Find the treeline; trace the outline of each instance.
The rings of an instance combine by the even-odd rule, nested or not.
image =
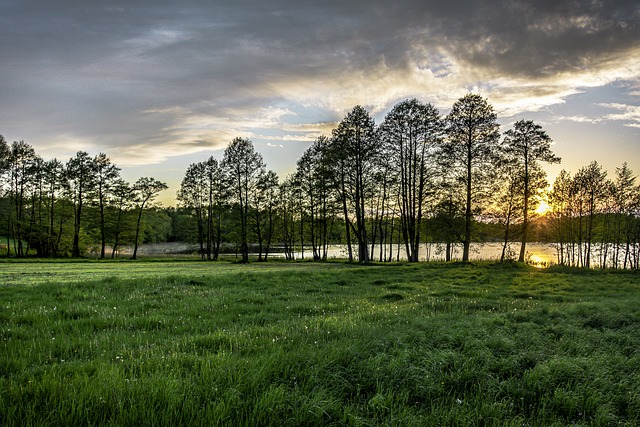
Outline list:
[[[456,247],[462,248],[462,260],[469,260],[471,241],[502,241],[501,259],[526,260],[526,244],[533,239],[557,244],[559,264],[589,267],[637,268],[640,256],[640,188],[625,163],[611,182],[595,161],[572,177],[563,170],[548,195],[548,181],[540,164],[561,162],[551,149],[552,141],[540,125],[526,119],[501,134],[494,109],[484,98],[471,93],[455,102],[449,114],[443,117],[433,105],[413,99],[397,103],[378,126],[364,108],[356,105],[338,124],[329,136],[319,136],[297,161],[295,173],[280,182],[248,139],[236,138],[226,148],[221,161],[211,158],[189,165],[177,194],[178,208],[156,208],[151,201],[166,185],[152,178],[142,178],[132,185],[121,180],[118,168],[103,154],[93,157],[81,152],[64,164],[56,160],[44,161],[25,142],[0,143],[3,198],[1,204],[8,255],[79,256],[87,245],[99,246],[100,257],[116,256],[121,245],[134,245],[134,259],[139,242],[175,241],[196,243],[202,259],[217,260],[222,252],[235,252],[245,263],[255,251],[258,260],[267,260],[276,250],[290,260],[298,254],[318,260],[327,259],[330,244],[343,244],[349,261],[392,261],[400,256],[414,262],[424,258],[424,243],[435,243],[450,261]],[[535,211],[544,199],[553,207],[548,215],[538,216]],[[509,248],[515,241],[519,246],[515,252]]]
[[[45,160],[36,153],[33,147],[23,141],[15,141],[10,145],[0,134],[0,213],[0,235],[5,235],[6,241],[0,244],[2,255],[22,257],[32,254],[41,257],[81,256],[88,245],[98,243],[100,250],[100,258],[115,257],[121,244],[133,244],[133,259],[135,259],[143,228],[143,212],[153,218],[153,213],[148,208],[157,194],[168,186],[154,178],[142,177],[132,184],[128,183],[120,177],[120,170],[103,152],[93,157],[81,150],[64,164],[57,159]],[[147,228],[147,234],[152,234],[153,229]],[[110,255],[106,249],[108,244],[111,248]]]
[[[579,194],[591,191],[581,187],[590,182],[610,192],[622,185],[626,196],[610,196],[626,202],[625,208],[617,208],[614,226],[604,205],[596,203],[587,215],[585,210],[556,211],[542,224],[535,211],[547,194],[548,183],[540,162],[558,163],[560,159],[551,152],[551,139],[540,126],[531,121],[519,121],[501,136],[493,107],[479,95],[470,94],[456,101],[447,117],[442,117],[434,106],[413,99],[397,103],[378,127],[365,109],[356,105],[328,136],[320,136],[297,162],[296,172],[279,184],[273,172],[269,171],[249,140],[237,138],[228,146],[220,163],[213,158],[189,166],[178,195],[179,205],[197,224],[197,239],[203,259],[216,259],[220,252],[220,243],[227,240],[238,241],[244,261],[248,260],[250,242],[257,243],[258,259],[266,259],[275,241],[290,259],[296,248],[309,248],[313,259],[326,259],[330,243],[345,243],[348,259],[389,261],[397,257],[397,246],[401,244],[407,260],[419,261],[421,244],[432,242],[440,244],[447,260],[451,260],[454,246],[462,246],[462,260],[469,260],[470,242],[499,238],[503,243],[502,260],[513,256],[508,249],[510,242],[520,242],[517,259],[525,261],[527,242],[535,230],[537,240],[559,242],[559,264],[589,266],[590,242],[611,242],[618,254],[623,249],[627,260],[612,267],[638,266],[638,223],[639,191],[631,172],[624,166],[626,183],[607,183],[603,174],[589,181],[581,178],[573,185]],[[545,229],[531,230],[533,221]],[[608,224],[599,229],[595,223]]]
[[[524,261],[529,233],[530,219],[547,184],[539,162],[560,162],[551,151],[551,140],[541,127],[530,121],[520,121],[501,138],[497,117],[491,105],[479,95],[469,94],[456,102],[448,116],[442,117],[434,106],[413,99],[396,104],[378,127],[365,108],[356,105],[333,131],[331,137],[320,136],[298,161],[296,172],[279,185],[274,173],[266,170],[264,163],[249,140],[237,138],[227,148],[220,164],[214,158],[189,166],[178,197],[181,208],[190,209],[198,225],[198,238],[203,256],[216,260],[223,231],[221,218],[227,206],[233,206],[243,260],[248,260],[248,242],[258,242],[258,259],[267,258],[272,242],[279,241],[288,257],[292,257],[295,247],[310,247],[314,259],[326,259],[329,244],[334,243],[336,234],[346,246],[348,259],[362,262],[392,260],[394,245],[401,244],[408,260],[419,261],[421,243],[442,242],[447,260],[451,259],[454,246],[461,245],[463,262],[469,259],[471,242],[477,237],[479,219],[503,223],[505,244],[516,238],[515,225],[519,226],[517,237],[522,243],[519,258]]]

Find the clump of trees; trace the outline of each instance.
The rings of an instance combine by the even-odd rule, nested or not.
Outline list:
[[[115,257],[121,244],[132,244],[136,247],[143,234],[149,232],[148,240],[164,239],[168,233],[160,236],[153,236],[147,223],[154,221],[156,207],[149,208],[149,203],[166,185],[152,178],[141,178],[134,184],[127,183],[120,176],[120,170],[104,152],[92,157],[87,152],[81,151],[64,163],[57,159],[45,160],[36,153],[33,147],[23,141],[14,141],[11,145],[0,134],[0,234],[6,238],[0,249],[3,255],[22,257],[33,255],[41,257],[82,256],[90,245],[97,249],[100,258],[107,258],[107,244],[112,246],[111,257]]]
[[[151,202],[167,185],[152,178],[142,178],[132,185],[120,179],[120,170],[102,153],[94,157],[80,151],[64,164],[58,160],[44,161],[26,143],[0,141],[1,225],[7,238],[6,252],[21,256],[34,252],[41,256],[80,256],[89,241],[99,247],[100,257],[105,258],[110,244],[112,258],[123,244],[132,245],[135,259],[140,241],[167,240],[195,242],[202,260],[217,260],[222,252],[234,252],[245,263],[253,252],[259,261],[266,261],[275,249],[291,260],[298,254],[318,260],[327,259],[329,244],[343,244],[349,261],[391,261],[402,256],[412,262],[430,258],[433,250],[444,254],[446,261],[452,260],[454,248],[462,248],[462,261],[469,261],[472,241],[502,242],[501,260],[514,259],[525,262],[527,242],[545,240],[556,245],[560,264],[585,267],[639,268],[640,253],[640,188],[625,163],[611,182],[596,161],[572,176],[564,170],[557,178],[550,193],[542,163],[557,163],[561,161],[552,151],[552,140],[539,124],[523,119],[501,134],[494,108],[480,95],[468,94],[456,101],[448,115],[443,117],[433,105],[412,99],[397,103],[378,126],[365,108],[358,105],[346,114],[329,136],[319,136],[296,162],[296,171],[281,182],[247,138],[234,138],[219,161],[212,157],[188,166],[177,195],[178,207],[160,209]],[[553,210],[541,218],[535,210],[546,199]],[[520,246],[517,253],[510,247],[517,242]]]
[[[326,259],[329,243],[343,243],[350,261],[388,261],[399,258],[401,247],[407,260],[414,262],[429,256],[428,252],[421,254],[426,244],[432,244],[451,261],[453,247],[462,247],[462,261],[469,260],[471,242],[489,238],[503,242],[502,261],[514,256],[521,261],[526,261],[526,247],[532,236],[558,243],[559,263],[589,266],[593,250],[591,244],[598,235],[600,264],[613,257],[623,260],[610,266],[637,267],[638,204],[628,202],[640,193],[629,170],[624,167],[625,183],[607,184],[602,176],[586,170],[578,173],[582,197],[596,198],[603,189],[624,188],[626,196],[616,199],[628,201],[624,207],[616,205],[616,223],[606,219],[595,201],[571,202],[572,211],[558,210],[564,204],[556,199],[567,173],[563,171],[549,200],[558,209],[543,222],[535,210],[547,196],[548,181],[540,163],[559,163],[561,159],[552,152],[552,140],[540,125],[528,120],[520,120],[501,135],[493,107],[479,95],[469,94],[456,101],[448,115],[443,118],[434,106],[412,99],[397,103],[378,126],[364,108],[356,106],[338,123],[331,135],[318,137],[297,162],[296,172],[279,184],[274,174],[268,173],[250,141],[237,139],[229,145],[216,172],[218,177],[212,189],[204,164],[190,165],[179,195],[180,209],[201,224],[210,224],[211,212],[216,212],[216,235],[237,244],[245,262],[248,258],[248,242],[257,242],[258,259],[266,259],[270,245],[263,251],[264,236],[277,243],[288,259],[294,258],[294,247],[305,257],[305,249],[316,260]],[[211,225],[197,226],[203,259],[205,244]],[[517,254],[507,249],[514,241],[521,245]],[[599,223],[607,224],[605,234],[597,234]],[[612,249],[617,255],[606,255]],[[213,190],[216,196],[207,198]],[[627,260],[618,256],[626,253]]]
[[[575,172],[574,176],[564,170],[557,177],[549,196],[549,203],[552,208],[547,227],[549,239],[557,245],[557,260],[559,264],[579,267],[626,268],[638,269],[640,260],[640,188],[636,183],[636,178],[625,162],[616,172],[613,180],[607,178],[607,172],[595,161]]]

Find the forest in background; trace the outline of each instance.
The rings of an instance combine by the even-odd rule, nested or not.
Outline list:
[[[528,241],[550,242],[556,246],[558,264],[585,267],[638,269],[640,257],[640,187],[625,162],[610,178],[595,161],[572,174],[563,170],[550,188],[541,163],[560,163],[552,151],[552,140],[540,125],[523,119],[501,134],[493,107],[481,96],[471,93],[455,102],[449,114],[443,117],[434,106],[414,99],[398,102],[378,126],[366,110],[356,105],[335,128],[330,136],[319,136],[296,163],[296,172],[280,181],[276,173],[269,170],[249,139],[236,138],[228,145],[220,162],[212,157],[188,166],[177,196],[178,206],[166,208],[155,203],[156,195],[168,187],[156,178],[144,177],[131,184],[121,179],[120,170],[105,153],[92,156],[82,150],[66,162],[42,159],[29,144],[19,140],[10,144],[0,136],[0,216],[0,256],[79,257],[94,253],[101,258],[117,257],[122,247],[132,247],[132,258],[136,259],[139,243],[194,242],[202,260],[217,260],[222,252],[236,252],[245,263],[255,251],[258,260],[266,260],[276,251],[291,260],[298,248],[307,248],[314,260],[326,260],[329,244],[344,244],[349,261],[392,261],[383,248],[400,244],[409,261],[419,261],[421,244],[438,243],[447,260],[451,260],[454,247],[462,247],[462,261],[468,261],[471,242],[503,242],[501,261],[513,258],[524,262]],[[507,250],[510,242],[519,242],[516,254]]]

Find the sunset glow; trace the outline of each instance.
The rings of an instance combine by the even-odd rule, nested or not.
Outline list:
[[[543,215],[547,214],[551,209],[551,208],[546,201],[542,200],[539,204],[535,211],[537,214],[542,216]]]
[[[541,254],[533,254],[529,256],[528,264],[536,268],[545,268],[552,264],[553,260],[549,257]]]

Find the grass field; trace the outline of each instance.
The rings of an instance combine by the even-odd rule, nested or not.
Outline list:
[[[170,262],[3,262],[0,270],[0,425],[135,425],[146,426],[205,425],[488,425],[505,426],[592,425],[597,426],[640,425],[640,277],[637,273],[569,270],[557,268],[539,270],[516,264],[505,266],[488,264],[352,265],[341,263],[270,263],[246,265],[178,261]]]

